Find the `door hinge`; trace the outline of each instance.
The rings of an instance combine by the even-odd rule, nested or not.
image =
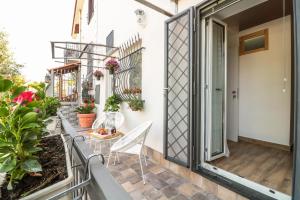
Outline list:
[[[196,19],[197,18],[193,17],[193,32],[196,32]]]
[[[192,145],[192,154],[191,152],[192,157],[192,161],[196,160],[195,159],[194,154],[195,156],[195,147],[196,146]]]

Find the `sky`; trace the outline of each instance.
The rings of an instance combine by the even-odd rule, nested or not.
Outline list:
[[[14,55],[16,62],[24,65],[22,73],[27,81],[43,81],[48,68],[50,68],[61,65],[61,64],[54,62],[51,57],[51,50],[50,41],[71,41],[71,32],[73,15],[75,0],[0,0],[0,31],[4,31],[9,35],[8,39],[10,44],[10,48]]]

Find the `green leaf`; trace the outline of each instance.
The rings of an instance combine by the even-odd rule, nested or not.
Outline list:
[[[5,117],[9,115],[9,110],[8,109],[4,107],[0,107],[0,117]]]
[[[26,160],[24,163],[23,162],[21,166],[22,168],[23,169],[28,172],[38,172],[42,171],[42,168],[40,164],[37,160],[31,159],[30,160]]]
[[[33,146],[30,147],[27,149],[26,150],[31,153],[35,153],[43,150],[42,148],[38,147],[31,147]]]
[[[0,92],[5,92],[9,90],[13,85],[13,82],[9,80],[5,79],[0,79]]]
[[[16,167],[17,160],[14,158],[10,157],[8,158],[2,163],[0,163],[0,173],[3,173],[8,172],[12,170]]]
[[[13,90],[13,94],[12,92],[11,99],[12,99],[18,96],[27,89],[25,86],[21,86],[19,87],[15,87]]]
[[[9,142],[0,141],[0,147],[8,147],[12,145],[12,144],[13,143]]]
[[[41,102],[39,101],[31,101],[33,102],[29,102],[26,106],[32,108],[36,107],[40,107],[41,106]]]
[[[26,125],[21,128],[23,129],[29,129],[34,128],[38,128],[41,126],[37,123],[30,123],[26,124]]]
[[[24,125],[28,123],[36,122],[37,118],[37,113],[35,112],[28,112],[28,113],[24,115],[22,120],[23,124]]]

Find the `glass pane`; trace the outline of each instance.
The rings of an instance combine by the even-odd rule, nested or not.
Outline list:
[[[212,139],[211,150],[212,156],[219,155],[217,154],[223,153],[223,111],[224,101],[225,77],[224,42],[224,26],[217,23],[213,22],[213,28],[212,61]]]
[[[129,84],[130,88],[141,88],[142,84],[142,66],[141,68],[142,62],[142,57],[141,52],[137,52],[137,53],[131,56],[130,57],[130,62],[134,63],[135,65],[135,66],[132,70],[130,74],[129,80]]]
[[[259,36],[254,38],[252,38],[245,40],[244,41],[244,51],[251,51],[257,49],[264,48],[265,46],[265,39],[264,35]]]

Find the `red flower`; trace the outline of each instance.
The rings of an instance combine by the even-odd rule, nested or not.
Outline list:
[[[31,91],[24,91],[26,92],[22,92],[18,97],[14,98],[13,102],[17,102],[15,103],[21,104],[25,102],[32,102],[34,95],[35,94]]]

